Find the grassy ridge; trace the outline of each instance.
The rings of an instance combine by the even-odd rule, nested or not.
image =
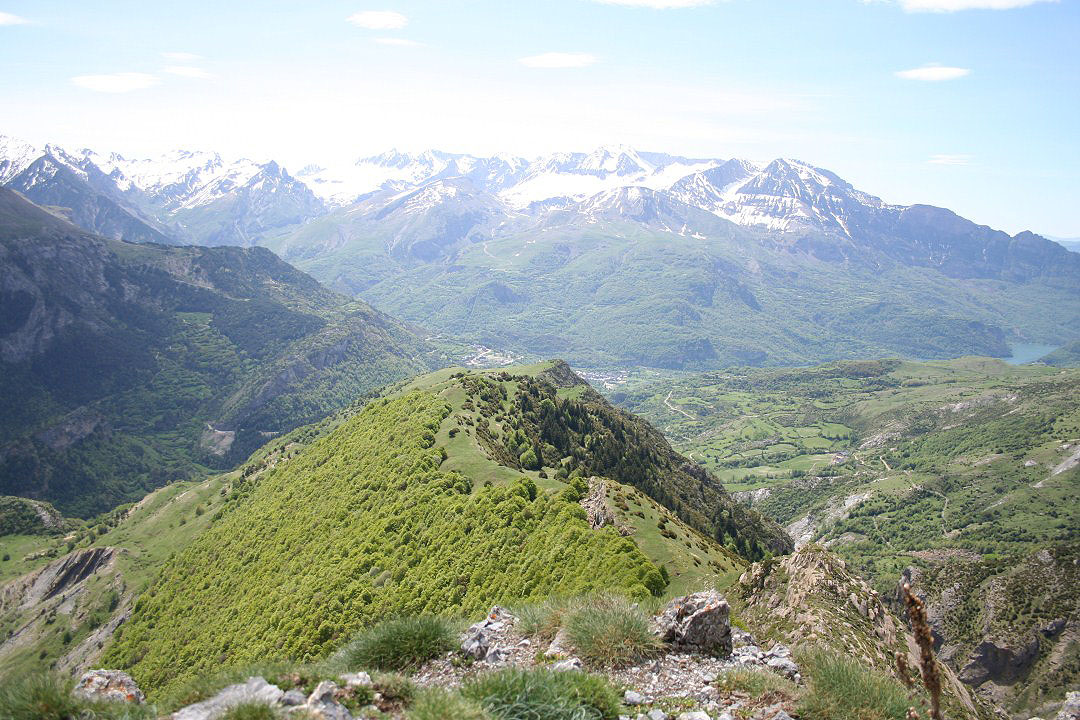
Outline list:
[[[372,405],[297,456],[240,485],[218,522],[166,566],[153,592],[143,595],[104,662],[130,668],[142,685],[155,690],[214,665],[277,657],[313,658],[376,618],[407,613],[474,612],[498,600],[537,598],[553,593],[573,594],[604,587],[620,588],[640,595],[649,594],[642,581],[657,570],[631,541],[611,530],[591,532],[580,507],[553,494],[539,492],[529,480],[476,489],[462,474],[440,471],[445,449],[435,445],[435,435],[450,416],[446,401],[433,392],[412,392]],[[189,622],[193,611],[201,616],[198,625]]]

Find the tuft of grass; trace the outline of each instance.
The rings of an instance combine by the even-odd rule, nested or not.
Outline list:
[[[77,698],[71,693],[72,683],[47,673],[38,673],[0,686],[0,717],[4,720],[70,720],[74,718],[93,718],[97,720],[148,720],[154,717],[153,708],[121,702],[93,701]]]
[[[480,704],[491,716],[500,720],[533,720],[540,717],[546,720],[614,720],[618,718],[621,706],[621,696],[605,677],[579,672],[562,672],[545,669],[525,669],[509,668],[479,676],[465,684],[461,691],[462,695]]]
[[[769,694],[777,694],[792,698],[798,695],[799,689],[792,681],[770,670],[762,668],[736,668],[722,672],[717,679],[717,687],[723,692],[741,692],[757,697]]]
[[[221,716],[221,720],[279,720],[274,708],[269,704],[257,702],[250,702],[236,705],[230,708]]]
[[[624,665],[657,654],[661,647],[659,640],[651,632],[649,614],[638,605],[620,596],[600,594],[586,597],[566,615],[565,624],[567,635],[579,657],[595,664],[613,666]]]
[[[525,635],[549,640],[553,638],[563,624],[565,616],[575,607],[575,603],[565,597],[549,597],[538,603],[513,609],[518,619],[518,626]]]
[[[480,703],[455,692],[451,692],[440,688],[433,688],[424,691],[417,696],[406,716],[410,720],[491,720],[491,716],[486,712]]]
[[[908,710],[913,704],[912,698],[900,682],[870,669],[851,658],[835,655],[822,649],[799,652],[798,661],[809,684],[809,688],[798,705],[799,717],[805,720],[905,720]]]
[[[408,677],[398,673],[374,672],[372,676],[372,682],[375,689],[388,701],[392,702],[409,703],[414,697],[417,691],[415,685]]]
[[[404,671],[417,668],[427,661],[455,647],[455,634],[450,622],[445,619],[433,616],[419,616],[384,621],[356,635],[341,651],[340,656],[351,668],[374,669],[389,671]]]

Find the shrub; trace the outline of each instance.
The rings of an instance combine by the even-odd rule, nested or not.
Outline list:
[[[613,720],[618,717],[621,705],[620,697],[615,689],[604,677],[580,672],[562,672],[545,669],[526,670],[511,668],[482,675],[468,682],[462,689],[462,695],[479,703],[490,715],[501,720],[532,720],[540,717],[546,720]]]
[[[809,688],[799,705],[799,716],[805,720],[905,720],[908,708],[915,703],[906,690],[899,682],[868,668],[851,658],[835,655],[822,650],[799,652],[798,660],[802,668],[804,677],[808,678]]]
[[[661,645],[650,629],[650,618],[641,607],[620,596],[610,595],[594,595],[583,599],[579,605],[568,613],[565,620],[567,634],[579,657],[597,664],[612,665],[624,665],[655,654],[659,651]]]
[[[491,717],[477,701],[439,688],[432,688],[419,694],[407,714],[408,720],[487,720]]]
[[[278,720],[278,717],[273,707],[266,703],[254,702],[250,702],[233,706],[221,716],[221,720]]]
[[[414,669],[442,653],[455,648],[454,633],[448,621],[434,616],[419,616],[384,621],[356,635],[343,650],[343,657],[350,667],[397,671]]]

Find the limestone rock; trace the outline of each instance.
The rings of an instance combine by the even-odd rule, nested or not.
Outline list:
[[[1080,720],[1080,692],[1068,692],[1065,701],[1054,720]]]
[[[372,686],[372,680],[368,673],[364,672],[359,672],[355,673],[348,673],[340,675],[339,679],[345,683],[345,687],[353,688],[354,687],[361,687],[366,688]]]
[[[125,672],[113,670],[97,669],[85,673],[78,682],[73,691],[76,696],[94,700],[120,701],[138,704],[144,702],[145,696],[131,677]]]
[[[732,650],[732,636],[729,622],[730,608],[726,600],[716,591],[707,591],[676,598],[654,619],[655,631],[661,640],[676,647],[717,656],[731,655]]]
[[[551,666],[552,670],[559,671],[579,671],[583,670],[583,666],[580,660],[576,658],[569,658],[555,663]]]
[[[171,715],[171,720],[214,720],[223,715],[233,706],[248,703],[259,702],[272,705],[279,703],[285,693],[278,687],[268,683],[263,677],[251,677],[245,683],[230,685],[208,700],[185,707]]]
[[[644,704],[645,700],[641,694],[633,690],[626,690],[624,694],[624,704],[634,706]]]
[[[560,628],[554,637],[545,653],[545,657],[550,658],[561,656],[569,655],[570,646],[569,639],[565,629]]]
[[[315,689],[308,698],[306,704],[293,709],[291,712],[306,714],[306,717],[315,720],[352,720],[351,715],[347,709],[337,701],[336,696],[340,689],[338,685],[331,681],[322,681]]]

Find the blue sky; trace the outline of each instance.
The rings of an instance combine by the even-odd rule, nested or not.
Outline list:
[[[197,1],[192,2],[0,0],[0,132],[31,140],[141,155],[184,146],[279,160],[289,167],[399,148],[530,155],[622,143],[643,149],[712,157],[796,157],[826,168],[892,203],[924,202],[949,207],[974,220],[1013,232],[1026,229],[1057,236],[1080,237],[1080,0],[548,0],[378,0],[353,2]]]

